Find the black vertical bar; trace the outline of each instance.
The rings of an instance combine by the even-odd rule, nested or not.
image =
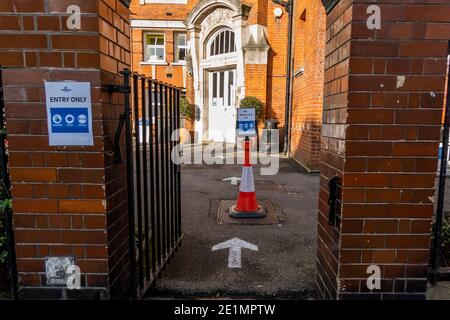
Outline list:
[[[170,185],[169,192],[170,198],[169,208],[170,206],[170,243],[172,249],[174,246],[174,223],[175,225],[174,216],[174,202],[173,204],[174,196],[174,184],[173,178],[174,174],[172,156],[172,152],[173,144],[172,140],[173,126],[173,100],[174,96],[173,87],[170,87],[169,90],[169,131],[168,138],[169,146],[168,151],[169,155],[169,159],[168,164],[170,169],[169,173],[170,173],[169,177]]]
[[[148,99],[149,112],[148,116],[150,124],[149,141],[149,162],[150,184],[150,198],[151,230],[151,266],[153,274],[156,270],[156,233],[155,235],[156,230],[155,225],[156,225],[155,210],[155,175],[154,164],[158,161],[154,161],[154,154],[155,148],[154,144],[153,123],[154,108],[153,105],[153,81],[149,79],[148,88],[148,93],[149,101]]]
[[[181,215],[181,164],[178,164],[177,167],[177,192],[176,190],[177,196],[177,233],[178,237],[181,237],[182,224]],[[176,113],[177,129],[181,129],[180,118],[180,92],[181,91],[177,90],[177,96]],[[180,143],[180,141],[181,137],[179,135],[178,137],[178,143]]]
[[[165,102],[164,106],[165,112],[164,122],[165,130],[165,145],[164,149],[165,157],[165,169],[166,167],[165,176],[165,203],[166,211],[165,209],[166,217],[166,227],[165,231],[166,235],[166,245],[167,253],[171,252],[170,251],[170,178],[169,180],[170,172],[170,157],[168,154],[169,148],[169,106],[170,102],[169,95],[169,88],[166,84],[165,89]]]
[[[157,241],[156,239],[157,249],[157,260],[159,265],[163,264],[162,263],[162,259],[161,236],[161,188],[160,155],[160,122],[159,118],[160,118],[159,108],[161,101],[158,97],[160,97],[159,92],[159,86],[156,82],[154,85],[154,97],[155,105],[154,109],[155,113],[155,173],[156,182],[155,184],[156,220],[156,233]]]
[[[433,240],[433,249],[431,253],[431,260],[432,264],[431,273],[431,281],[432,285],[435,285],[437,281],[439,273],[439,257],[438,253],[440,249],[442,236],[441,232],[443,220],[445,189],[447,169],[447,161],[450,125],[450,41],[449,46],[447,64],[447,74],[449,81],[447,81],[447,94],[445,110],[445,114],[442,143],[442,152],[441,157],[439,182],[435,226],[435,236]]]
[[[150,254],[151,254],[149,242],[149,204],[148,177],[148,168],[147,145],[147,101],[146,97],[147,91],[146,87],[147,83],[147,78],[143,77],[141,85],[142,85],[142,92],[141,90],[142,100],[142,153],[143,169],[142,173],[143,177],[143,185],[144,207],[144,230],[145,252],[145,273],[147,281],[150,277]]]
[[[131,118],[130,97],[130,93],[124,93],[125,130],[126,146],[126,159],[127,181],[128,220],[129,236],[129,252],[130,274],[130,289],[131,293],[130,295],[132,299],[136,298],[137,291],[136,286],[136,250],[134,238],[135,238],[135,226],[134,203],[134,190],[133,167],[133,163],[132,154],[133,150],[132,137]],[[124,77],[124,86],[130,87],[130,71],[126,68],[122,73]]]
[[[135,153],[136,173],[135,171],[136,189],[137,215],[138,225],[138,268],[139,272],[138,277],[139,281],[139,285],[141,289],[144,287],[144,281],[143,277],[144,273],[143,268],[143,249],[142,220],[142,196],[141,173],[141,159],[139,125],[139,89],[138,91],[139,82],[138,75],[134,73],[133,77],[134,83],[134,111]]]
[[[172,201],[173,219],[172,231],[173,237],[173,244],[174,246],[177,239],[177,209],[176,202],[177,196],[176,192],[177,188],[177,183],[176,179],[177,175],[177,170],[175,162],[172,161],[171,166],[172,164],[172,173],[173,171],[172,180],[172,189],[171,191],[173,195]],[[177,93],[178,89],[174,88],[173,93],[172,119],[172,128],[173,132],[177,132],[176,117],[176,105]],[[176,144],[176,140],[171,139],[172,145],[172,152],[175,148]],[[172,138],[177,137],[174,134]]]
[[[164,86],[160,83],[159,88],[161,111],[161,155],[160,153],[161,161],[161,215],[162,219],[161,224],[161,228],[162,240],[161,238],[162,246],[162,257],[165,258],[166,256],[167,243],[166,242],[166,195],[166,183],[165,176],[166,172],[165,157],[165,143],[166,133],[165,119],[166,115],[165,106],[166,103]]]
[[[18,281],[16,260],[15,243],[14,235],[12,225],[12,212],[9,208],[5,208],[3,213],[4,213],[6,240],[6,244],[8,252],[8,268],[10,284],[10,291],[13,299],[17,299],[17,287]],[[1,129],[0,138],[0,165],[2,185],[1,187],[4,189],[4,197],[11,199],[10,188],[11,188],[9,176],[7,168],[8,159],[5,141],[6,143],[5,121],[4,114],[5,110],[3,86],[2,81],[2,70],[0,67],[0,131]]]
[[[171,160],[172,175],[171,184],[172,188],[171,189],[172,199],[171,203],[172,211],[172,245],[175,246],[176,238],[176,226],[177,222],[176,215],[176,167],[175,163]],[[176,94],[177,90],[173,89],[172,97],[171,120],[172,135],[174,135],[176,128],[176,110],[175,112],[176,104]],[[171,137],[171,154],[175,147],[175,142]]]

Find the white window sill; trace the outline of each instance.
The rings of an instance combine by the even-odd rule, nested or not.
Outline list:
[[[185,66],[186,64],[186,62],[184,61],[178,61],[180,62],[175,62],[171,63],[171,65],[176,66]]]
[[[165,61],[144,61],[139,63],[142,65],[167,65],[169,64]]]

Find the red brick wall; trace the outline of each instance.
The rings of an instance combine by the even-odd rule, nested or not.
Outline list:
[[[266,83],[267,76],[267,65],[261,64],[257,65],[253,64],[245,64],[245,71],[248,76],[246,80],[246,96],[252,96],[258,98],[263,104],[263,109],[265,112],[266,106],[267,81]]]
[[[291,133],[290,156],[309,170],[318,170],[320,159],[320,138],[322,121],[325,47],[326,12],[320,0],[300,1],[295,4],[293,51],[294,56],[293,69],[294,75],[293,79]],[[305,74],[297,74],[303,66]]]
[[[450,5],[436,0],[425,3],[405,1],[378,1],[382,15],[381,30],[370,30],[366,28],[367,7],[372,1],[352,3],[344,0],[328,15],[325,84],[324,136],[322,142],[321,184],[319,218],[318,285],[324,297],[345,299],[358,298],[388,299],[397,298],[423,298],[426,290],[432,216],[434,207],[433,200],[437,163],[437,155],[446,70],[446,61],[450,28],[447,23]],[[336,174],[342,178],[341,209],[342,220],[340,231],[327,225],[327,179]],[[369,292],[366,285],[367,267],[373,264],[380,266],[382,280],[381,289]]]
[[[186,32],[185,30],[153,29],[152,30],[133,28],[132,33],[132,44],[133,48],[132,65],[132,70],[141,74],[144,74],[149,77],[155,76],[155,79],[180,87],[184,87],[183,76],[183,66],[179,65],[173,65],[175,60],[174,55],[174,38],[176,33],[181,32]],[[165,40],[166,60],[164,64],[160,65],[152,65],[144,63],[144,40],[144,32],[148,32],[147,31],[164,34],[165,36]],[[146,15],[142,16],[146,18]]]
[[[128,16],[127,10],[120,1],[95,1],[76,1],[83,13],[81,31],[74,32],[66,29],[66,8],[75,1],[63,0],[37,0],[33,1],[5,0],[0,3],[0,12],[8,16],[1,18],[0,52],[3,76],[10,159],[9,166],[12,184],[13,205],[18,269],[21,289],[45,287],[45,256],[74,256],[83,275],[82,286],[86,289],[105,289],[114,284],[116,271],[127,267],[123,260],[118,259],[125,255],[124,237],[126,210],[122,199],[125,191],[123,167],[112,166],[112,133],[119,117],[120,101],[101,92],[101,86],[112,82],[117,70],[129,64],[129,47],[127,26]],[[49,147],[48,140],[45,103],[44,81],[58,81],[63,80],[90,81],[92,87],[94,147]],[[105,47],[106,39],[116,32],[113,38]],[[113,22],[117,29],[110,27]]]
[[[107,213],[106,217],[107,227],[109,284],[112,296],[121,295],[123,290],[127,289],[129,272],[128,268],[129,256],[129,244],[126,178],[126,164],[116,165],[113,160],[114,144],[114,139],[119,117],[124,111],[122,94],[114,94],[102,93],[103,132],[104,138],[104,155],[106,206]],[[125,68],[130,68],[131,60],[131,48],[129,20],[130,16],[129,9],[118,0],[114,1],[103,0],[99,1],[100,34],[100,43],[108,43],[108,50],[101,45],[100,49],[101,63],[101,84],[122,84],[122,77],[117,74]],[[124,141],[122,141],[122,153],[125,149]]]
[[[286,82],[287,36],[288,16],[284,8],[269,1],[267,3],[267,32],[268,42],[270,46],[267,70],[267,101],[266,118],[276,119],[280,122],[279,125],[280,128],[284,127],[285,113]],[[274,19],[273,10],[277,7],[282,8],[284,13],[280,19]]]
[[[158,28],[152,29],[146,29],[134,28],[132,34],[132,70],[150,77],[155,76],[156,79],[180,87],[184,87],[183,76],[183,67],[179,65],[173,65],[174,61],[174,37],[177,32],[186,32],[185,30],[165,29]],[[189,6],[192,1],[188,1],[188,4],[140,4],[140,0],[133,0],[130,7],[131,13],[131,19],[169,20],[172,21],[185,21],[189,12]],[[148,31],[151,32],[163,33],[165,37],[166,60],[164,65],[159,65],[141,64],[144,60],[144,33]]]
[[[326,34],[324,89],[323,122],[321,141],[321,163],[320,167],[321,173],[320,180],[318,228],[317,279],[319,290],[324,298],[336,298],[339,257],[339,246],[340,234],[338,230],[328,225],[328,180],[335,176],[342,176],[345,152],[345,135],[343,131],[346,121],[346,113],[348,89],[340,85],[348,76],[348,62],[350,50],[350,33],[352,14],[351,0],[342,0],[327,17]],[[335,70],[343,67],[344,71],[336,74]]]

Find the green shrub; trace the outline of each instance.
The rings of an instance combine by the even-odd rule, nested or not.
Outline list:
[[[262,120],[263,112],[263,105],[261,101],[257,98],[256,97],[248,96],[241,100],[240,107],[241,108],[254,108],[256,113],[256,117],[258,121],[261,121]]]
[[[5,199],[1,201],[0,202],[0,263],[4,264],[5,263],[8,256],[8,251],[6,245],[6,235],[5,231],[6,231],[3,224],[3,221],[5,217],[4,211],[11,208],[11,199]]]
[[[450,252],[450,217],[448,213],[444,217],[441,232],[441,246],[443,247],[444,251],[446,251]]]
[[[194,106],[191,104],[189,104],[185,96],[180,99],[180,112],[182,116],[188,119],[193,119],[194,117]]]

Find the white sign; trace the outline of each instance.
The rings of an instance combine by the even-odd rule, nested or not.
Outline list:
[[[228,268],[241,268],[241,249],[243,248],[255,251],[259,251],[257,246],[247,242],[238,238],[233,238],[233,239],[223,242],[212,247],[212,251],[215,251],[225,249],[229,249]]]
[[[49,143],[52,146],[93,146],[92,120],[92,115],[91,92],[90,83],[86,82],[46,82],[45,85]]]
[[[238,108],[237,111],[238,133],[238,135],[243,136],[251,136],[256,135],[256,114],[255,109],[251,108]]]

